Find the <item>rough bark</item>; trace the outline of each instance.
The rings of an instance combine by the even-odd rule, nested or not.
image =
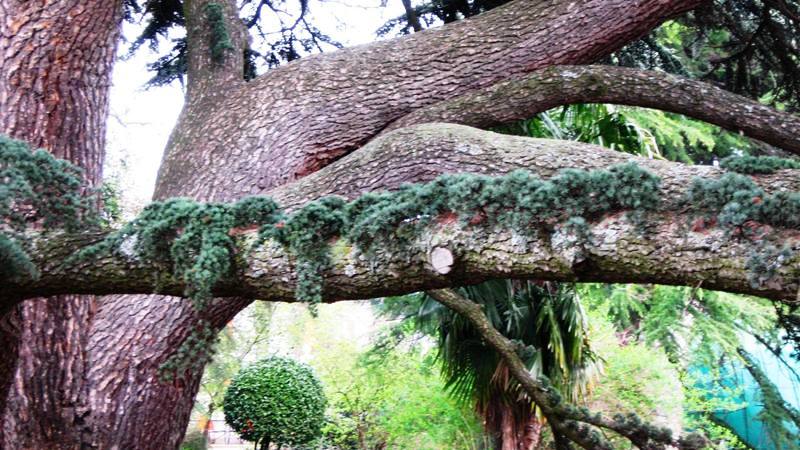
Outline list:
[[[82,168],[90,186],[97,186],[101,182],[110,78],[122,14],[122,1],[89,2],[70,0],[54,0],[34,2],[3,0],[0,4],[0,96],[0,132],[24,140]],[[86,367],[85,344],[94,309],[94,297],[68,296],[29,300],[0,319],[0,342],[5,352],[0,364],[0,412],[2,416],[0,430],[0,448],[71,448],[79,446],[86,407],[84,374]]]
[[[224,88],[218,102],[198,108],[188,105],[164,157],[156,187],[156,197],[185,196],[210,200],[225,200],[265,191],[315,171],[365,144],[389,124],[414,110],[538,69],[554,65],[591,63],[643,35],[663,21],[703,2],[699,0],[643,0],[632,3],[627,0],[586,0],[575,2],[535,0],[520,0],[473,18],[400,38],[305,58],[271,71],[248,83],[232,83]],[[202,181],[195,175],[203,172]]]
[[[165,383],[159,380],[158,368],[194,331],[201,317],[190,304],[178,298],[151,295],[106,297],[99,299],[86,348],[91,366],[87,377],[91,386],[88,399],[91,415],[91,437],[83,444],[97,449],[116,448],[159,449],[177,448],[182,440],[202,373],[192,374],[172,383]],[[189,67],[186,103],[168,147],[184,141],[183,135],[187,127],[206,126],[207,112],[216,110],[229,94],[229,90],[242,85],[242,49],[248,43],[243,27],[237,16],[236,2],[226,1],[193,0],[184,3],[189,45]],[[213,59],[211,49],[213,43],[207,8],[212,3],[222,6],[228,34],[233,48],[225,51],[222,59]],[[225,299],[203,312],[215,327],[222,327],[251,301],[240,299]],[[193,184],[202,184],[203,176],[193,173]],[[208,170],[215,170],[216,162],[209,161]],[[195,157],[205,159],[201,151]]]
[[[541,70],[414,111],[387,127],[384,132],[420,123],[441,122],[456,123],[481,128],[486,128],[528,118],[557,106],[580,103],[608,103],[657,109],[686,115],[765,142],[800,155],[800,116],[779,112],[772,108],[706,83],[660,72],[609,66],[556,66]]]
[[[683,201],[694,177],[716,178],[725,172],[715,167],[686,165],[629,156],[589,144],[507,136],[457,125],[427,124],[398,130],[374,141],[355,154],[293,184],[290,189],[276,191],[276,198],[296,207],[313,197],[301,193],[336,194],[351,198],[370,190],[395,187],[404,182],[426,180],[436,175],[427,162],[434,160],[448,162],[436,170],[500,175],[522,167],[547,178],[563,167],[600,168],[631,160],[661,178],[661,207],[649,214],[644,232],[622,214],[610,215],[590,224],[591,239],[579,247],[565,245],[563,233],[524,236],[503,227],[490,229],[444,220],[432,226],[400,252],[389,249],[371,249],[374,255],[366,257],[346,241],[338,243],[331,270],[325,273],[325,301],[382,297],[441,287],[471,284],[493,278],[526,278],[567,281],[624,282],[693,285],[793,302],[800,286],[800,264],[793,260],[777,269],[773,281],[757,287],[751,285],[745,263],[755,246],[750,240],[733,238],[722,228],[691,229]],[[52,258],[53,253],[69,255],[94,237],[46,237],[35,255],[43,273],[37,283],[10,285],[8,291],[18,297],[65,292],[109,293],[114,292],[140,293],[153,292],[159,269],[127,256],[112,256],[70,267],[60,266],[62,258]],[[279,245],[269,244],[247,255],[250,239],[245,235],[240,239],[239,262],[232,276],[215,288],[218,296],[238,296],[277,301],[294,301],[295,276],[293,256]],[[768,192],[796,191],[800,184],[800,172],[786,169],[775,174],[751,177]],[[454,259],[445,272],[431,263],[431,254],[444,248]],[[796,230],[774,229],[776,240],[793,247],[800,245]],[[158,292],[175,295],[185,291],[179,280],[161,281]],[[399,166],[402,160],[402,170],[392,171],[389,178],[376,177],[374,167]],[[226,308],[221,301],[213,314],[219,315]],[[223,313],[220,324],[229,318]]]
[[[290,184],[279,187],[268,193],[285,208],[292,210],[305,203],[326,195],[337,195],[351,199],[370,191],[393,189],[407,183],[430,181],[441,174],[465,172],[492,175],[504,174],[520,168],[526,169],[544,178],[549,178],[563,168],[596,169],[631,161],[662,177],[662,189],[677,197],[667,198],[668,204],[675,205],[679,195],[686,192],[693,177],[717,178],[726,172],[722,168],[711,166],[694,166],[634,156],[595,145],[577,142],[509,136],[455,124],[423,124],[394,131],[378,138],[354,153],[317,172]],[[800,191],[800,180],[795,170],[783,170],[775,173],[753,177],[767,192]]]
[[[0,131],[44,149],[85,169],[86,179],[93,183],[101,180],[105,140],[105,123],[108,106],[108,89],[122,14],[121,1],[93,2],[70,0],[52,0],[36,2],[21,2],[13,0],[2,0],[0,6],[0,55],[3,75],[0,79]]]
[[[531,417],[532,413],[528,412],[525,422],[520,423],[520,419],[516,416],[514,411],[507,407],[500,407],[505,408],[498,412],[501,416],[501,432],[497,448],[501,450],[535,450],[539,444],[542,424],[535,416]]]
[[[191,94],[168,145],[156,187],[156,198],[184,196],[205,200],[229,200],[260,193],[313,172],[363,145],[391,122],[421,106],[438,102],[519,74],[555,64],[581,64],[595,61],[641,36],[665,20],[701,4],[703,0],[642,0],[633,5],[627,0],[583,0],[576,2],[541,0],[520,0],[481,16],[402,38],[306,58],[271,71],[248,84],[237,80],[242,74],[233,64],[224,66],[221,83],[201,83],[201,89],[188,88]],[[97,445],[127,447],[145,442],[153,448],[175,448],[180,441],[201,373],[188,374],[180,388],[159,383],[155,374],[160,361],[171,355],[198,320],[189,303],[176,298],[128,296],[102,300],[96,314],[87,350],[94,356],[90,378],[95,386],[91,398]],[[190,57],[208,50],[208,40],[189,26]],[[218,320],[233,316],[248,303],[243,300],[219,305]],[[200,57],[190,64],[190,78],[209,69],[213,61]],[[199,14],[207,1],[187,1],[187,17]],[[157,424],[160,435],[143,435],[145,426],[136,429],[135,424]],[[235,34],[238,24],[228,13],[230,31]],[[136,327],[129,326],[130,317],[136,317]],[[129,417],[119,417],[123,407]],[[124,434],[105,424],[126,430]],[[230,8],[231,1],[219,2]]]
[[[526,427],[525,432],[523,436],[523,440],[522,449],[538,449],[541,441],[541,437],[543,426],[542,422],[537,418],[532,418],[530,423]]]
[[[497,367],[493,379],[493,391],[489,395],[487,401],[478,407],[478,412],[482,417],[485,430],[495,437],[495,443],[494,448],[498,450],[533,450],[538,448],[542,426],[543,425],[532,403],[523,396],[518,396],[512,401],[509,397],[508,388],[514,381],[505,364],[501,362]]]

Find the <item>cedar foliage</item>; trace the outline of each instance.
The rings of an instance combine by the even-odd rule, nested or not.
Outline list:
[[[69,231],[76,231],[83,227],[98,224],[98,219],[92,198],[82,195],[85,188],[80,169],[64,160],[57,159],[43,149],[33,150],[25,143],[0,134],[0,280],[36,279],[38,271],[30,259],[25,248],[26,238],[24,232],[29,227],[52,229],[60,228]]]

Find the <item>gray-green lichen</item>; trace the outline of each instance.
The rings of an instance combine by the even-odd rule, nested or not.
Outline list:
[[[800,228],[800,192],[779,192],[772,194],[765,193],[750,177],[736,173],[727,173],[715,180],[698,178],[694,180],[686,200],[691,209],[698,215],[712,215],[712,219],[720,226],[729,231],[730,237],[750,240],[753,244],[753,250],[745,264],[751,286],[755,288],[761,287],[773,279],[778,269],[792,260],[795,255],[791,248],[778,242],[770,242],[772,227],[795,229]]]
[[[706,214],[710,213],[717,214],[720,225],[746,233],[752,230],[747,230],[747,222],[794,229],[800,228],[800,192],[778,192],[774,194],[767,194],[749,177],[734,173],[727,173],[718,179],[710,179],[696,178],[693,182],[687,200],[688,205],[696,212]]]

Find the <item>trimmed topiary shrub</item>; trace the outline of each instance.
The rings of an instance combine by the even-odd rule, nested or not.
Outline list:
[[[239,433],[243,439],[260,444],[260,449],[267,449],[272,442],[278,445],[303,445],[320,436],[327,401],[318,379],[307,365],[283,357],[269,357],[241,370],[232,381],[225,394],[223,404],[226,423]]]

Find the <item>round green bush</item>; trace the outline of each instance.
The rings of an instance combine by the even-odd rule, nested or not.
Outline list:
[[[223,406],[226,423],[239,433],[243,439],[262,444],[260,448],[267,448],[269,443],[293,445],[301,445],[309,442],[320,436],[327,401],[319,381],[309,366],[287,358],[271,357],[259,361],[241,370],[233,379],[224,396]]]

